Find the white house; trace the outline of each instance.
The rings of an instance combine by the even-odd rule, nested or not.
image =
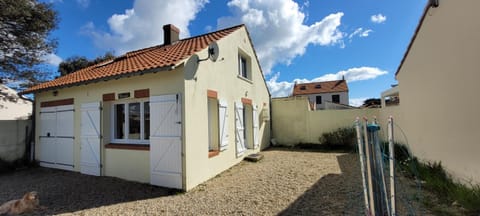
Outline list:
[[[348,105],[349,103],[348,86],[345,80],[343,79],[341,80],[328,81],[320,82],[304,83],[300,84],[295,83],[293,90],[292,96],[307,96],[309,100],[310,104],[312,108],[317,110],[324,109],[337,109],[341,106],[334,106],[339,104],[342,105]]]
[[[0,83],[0,120],[12,120],[27,119],[31,116],[32,112],[32,102],[29,100],[18,96],[16,91],[3,84]]]
[[[470,183],[480,183],[480,159],[479,155],[480,149],[479,140],[476,135],[480,130],[480,116],[479,112],[480,102],[478,95],[480,88],[479,82],[480,76],[479,70],[480,66],[480,15],[478,11],[480,1],[474,0],[457,0],[455,1],[429,1],[405,54],[396,73],[396,78],[399,82],[398,89],[393,89],[389,92],[385,92],[385,96],[394,95],[400,95],[401,99],[398,108],[403,116],[399,124],[408,140],[414,154],[422,159],[430,161],[441,161],[442,165],[453,175]]]
[[[270,107],[270,96],[248,32],[244,24],[210,33],[179,40],[179,29],[172,25],[164,25],[164,44],[129,52],[112,60],[91,66],[28,89],[24,93],[34,93],[36,100],[36,158],[42,166],[74,171],[86,174],[112,176],[167,187],[188,190],[238,163],[248,154],[258,152],[269,145],[270,135],[269,113]]]

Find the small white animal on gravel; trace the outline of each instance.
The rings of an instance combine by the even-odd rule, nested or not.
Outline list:
[[[37,192],[36,191],[32,191],[25,194],[22,199],[12,200],[5,203],[0,206],[0,215],[17,215],[25,213],[29,213],[37,209],[45,209],[45,207],[39,205],[39,197]]]

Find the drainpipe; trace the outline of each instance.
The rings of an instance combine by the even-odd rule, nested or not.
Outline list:
[[[34,99],[32,103],[32,113],[31,117],[32,119],[32,123],[30,135],[29,144],[28,142],[26,148],[29,148],[28,153],[29,151],[30,155],[28,155],[29,162],[35,161],[35,145],[36,139],[35,141],[36,133],[36,102],[38,102]]]
[[[272,99],[270,93],[269,95],[269,109],[270,123],[269,121],[270,127],[270,139],[269,141],[271,146],[273,146],[271,140],[272,140],[273,132],[273,125],[272,121],[273,123],[272,108]]]

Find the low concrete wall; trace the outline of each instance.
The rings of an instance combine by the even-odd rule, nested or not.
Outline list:
[[[372,119],[380,114],[380,109],[358,109],[336,110],[323,110],[311,111],[307,100],[303,97],[296,97],[292,98],[278,98],[272,99],[272,136],[276,144],[290,146],[300,143],[319,143],[319,139],[323,132],[330,132],[343,127],[353,127],[356,117],[366,117]]]
[[[27,135],[30,132],[32,127],[31,120],[0,120],[0,159],[10,162],[22,158],[25,151],[25,142]],[[28,133],[27,132],[27,126],[28,128]]]

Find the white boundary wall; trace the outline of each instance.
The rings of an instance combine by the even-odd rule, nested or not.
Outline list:
[[[403,132],[402,123],[403,115],[399,106],[389,106],[385,108],[361,109],[329,110],[321,110],[311,111],[305,97],[290,97],[288,98],[278,98],[272,99],[272,136],[276,144],[282,145],[291,146],[301,143],[319,143],[319,137],[324,133],[334,131],[339,128],[346,127],[354,127],[355,117],[367,117],[371,122],[376,117],[379,125],[381,126],[380,136],[383,140],[387,141],[387,127],[388,117],[393,116],[395,125],[394,130],[395,141],[404,144],[409,145],[408,140]]]
[[[25,140],[27,136],[26,128],[28,127],[29,133],[31,130],[31,120],[0,120],[0,159],[10,162],[18,159],[22,158],[25,151]]]

